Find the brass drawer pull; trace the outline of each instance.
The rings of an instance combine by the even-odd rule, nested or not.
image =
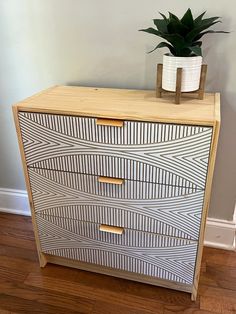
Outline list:
[[[107,225],[101,224],[99,227],[99,231],[101,231],[111,233],[120,235],[124,232],[124,228],[123,227],[119,227]]]
[[[122,120],[106,119],[97,118],[96,121],[96,125],[111,126],[119,127],[123,127],[124,123]]]
[[[107,177],[99,176],[98,178],[98,182],[103,183],[107,183],[111,184],[122,185],[124,181],[124,179],[116,178]]]

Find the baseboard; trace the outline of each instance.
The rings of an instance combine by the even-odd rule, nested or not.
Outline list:
[[[211,218],[207,218],[206,229],[204,245],[206,246],[223,249],[230,250],[235,250],[235,240],[236,226],[236,222],[232,221],[228,221]],[[9,189],[0,188],[0,212],[6,212],[14,214],[24,215],[29,216],[31,215],[30,210],[27,193],[26,191]]]
[[[5,212],[15,214],[30,216],[31,214],[29,205],[27,192],[23,190],[18,190],[10,189],[0,188],[0,212]]]
[[[228,250],[235,250],[236,248],[235,244],[236,236],[236,222],[234,221],[229,221],[211,218],[207,219],[204,245],[206,246],[223,249]]]

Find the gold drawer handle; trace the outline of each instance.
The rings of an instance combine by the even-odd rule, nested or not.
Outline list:
[[[116,178],[107,177],[99,176],[98,178],[98,182],[103,183],[107,183],[111,184],[122,185],[124,181],[124,179]]]
[[[111,233],[120,235],[124,232],[124,228],[123,227],[119,227],[107,225],[101,224],[99,227],[99,231],[101,231]]]
[[[97,118],[96,121],[96,125],[111,126],[119,127],[123,127],[124,123],[122,120],[106,119]]]

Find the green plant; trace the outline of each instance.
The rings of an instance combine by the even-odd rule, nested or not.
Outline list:
[[[205,15],[206,11],[201,14],[196,18],[194,20],[191,10],[189,8],[180,20],[175,14],[169,12],[169,17],[166,17],[164,14],[160,13],[163,19],[154,19],[153,21],[157,29],[151,27],[146,29],[141,29],[141,31],[153,34],[166,40],[168,42],[160,42],[150,53],[159,48],[167,47],[173,56],[177,56],[186,57],[195,55],[196,56],[201,56],[202,52],[201,48],[202,44],[201,38],[205,35],[209,33],[230,33],[228,32],[222,31],[206,30],[215,24],[220,23],[220,17],[214,17],[203,19],[204,14]]]

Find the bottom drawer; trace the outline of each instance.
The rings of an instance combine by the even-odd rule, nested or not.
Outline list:
[[[164,236],[135,230],[127,229],[120,235],[106,232],[99,230],[99,224],[92,223],[51,216],[46,219],[36,214],[36,219],[38,227],[42,252],[49,254],[95,264],[136,273],[187,284],[192,284],[194,272],[197,247],[197,242],[178,238]]]

